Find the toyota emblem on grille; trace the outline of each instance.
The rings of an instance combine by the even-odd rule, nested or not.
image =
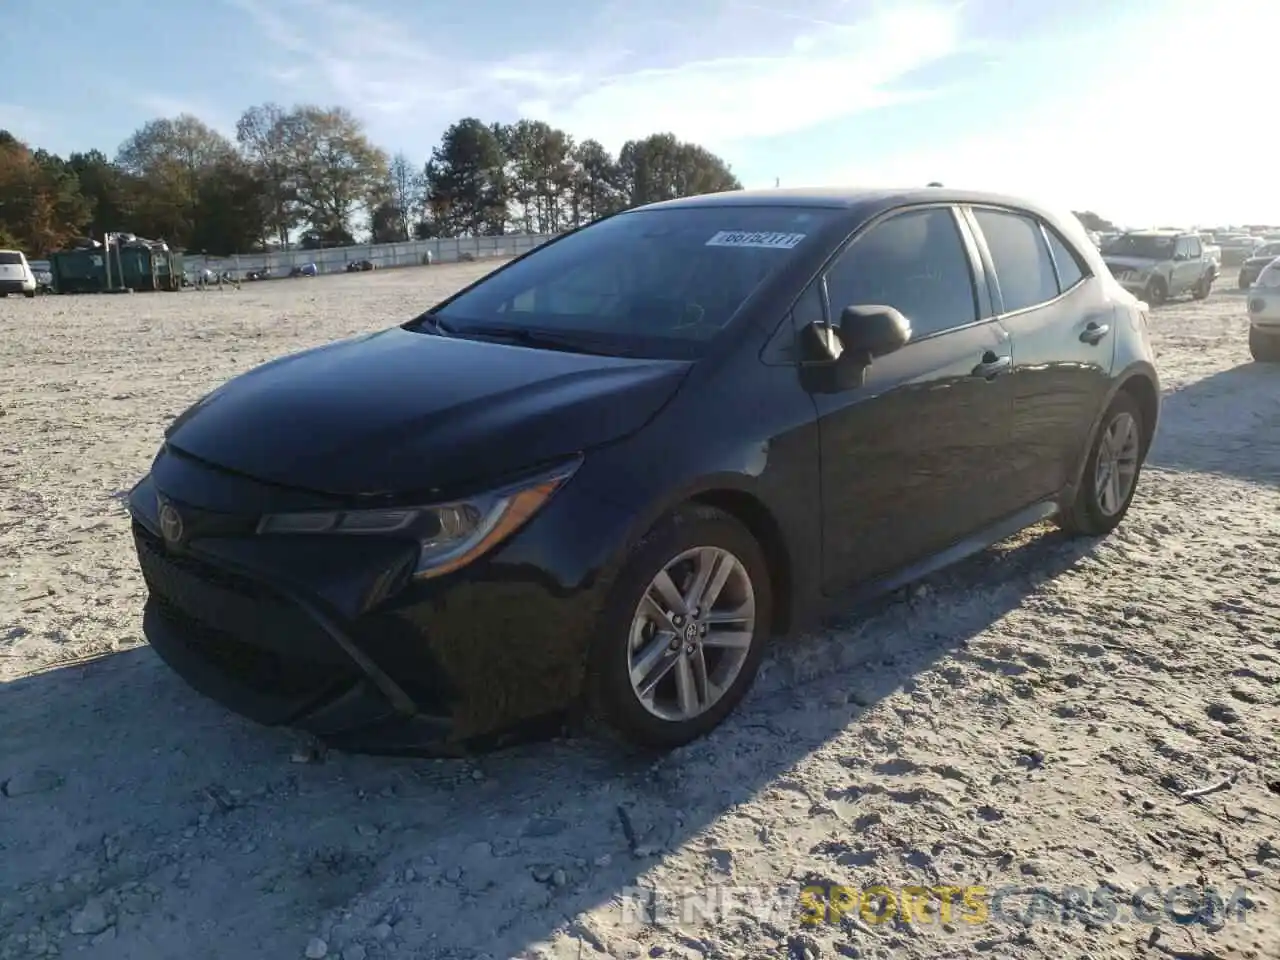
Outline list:
[[[159,522],[162,534],[165,540],[170,543],[176,543],[181,540],[184,530],[182,516],[172,504],[164,503],[159,512]]]

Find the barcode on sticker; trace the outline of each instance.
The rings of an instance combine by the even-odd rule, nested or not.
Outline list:
[[[806,234],[773,232],[720,231],[707,241],[706,246],[748,247],[765,248],[792,249],[805,239]]]

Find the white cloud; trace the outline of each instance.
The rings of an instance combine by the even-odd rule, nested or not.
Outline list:
[[[579,135],[592,135],[615,150],[623,141],[661,129],[719,150],[746,139],[792,132],[917,95],[887,89],[914,70],[955,53],[960,46],[959,23],[954,10],[921,6],[893,8],[854,25],[826,25],[810,22],[802,35],[787,37],[778,54],[698,60],[667,69],[641,70],[600,79],[592,89],[580,90],[551,102],[543,118]]]
[[[968,141],[940,144],[936,150],[879,157],[873,165],[831,171],[835,180],[875,183],[922,183],[936,179],[951,186],[1027,194],[1077,209],[1086,208],[1136,224],[1165,223],[1280,222],[1280,192],[1271,188],[1269,161],[1273,137],[1274,67],[1266,56],[1250,56],[1247,36],[1280,38],[1280,8],[1237,0],[1234,11],[1205,6],[1173,16],[1159,7],[1134,44],[1119,39],[1113,50],[1099,51],[1087,41],[1060,40],[1080,70],[1069,78],[1070,92],[1040,104],[1023,122],[978,130]]]
[[[282,0],[228,0],[246,11],[287,58],[266,68],[278,79],[292,77],[314,97],[323,93],[354,108],[372,122],[450,121],[459,111],[484,116],[521,114],[550,122],[579,137],[594,137],[615,150],[627,139],[665,130],[720,150],[743,139],[788,132],[890,103],[909,94],[885,89],[914,70],[956,52],[960,43],[958,5],[886,4],[858,22],[846,24],[726,0],[711,22],[659,23],[644,10],[620,3],[605,6],[591,23],[578,25],[583,41],[568,36],[561,50],[532,51],[515,57],[469,62],[455,56],[443,62],[423,52],[443,47],[442,41],[411,37],[403,24],[357,10],[341,0],[294,0],[306,13],[296,18]],[[626,45],[648,39],[654,43],[641,67]]]

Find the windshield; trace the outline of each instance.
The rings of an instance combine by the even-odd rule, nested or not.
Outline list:
[[[0,251],[0,265],[9,266],[20,266],[22,262],[21,254],[15,252],[5,251]]]
[[[1260,257],[1275,257],[1280,256],[1280,242],[1272,242],[1264,245],[1260,248],[1254,251],[1254,255]]]
[[[705,207],[641,210],[609,218],[553,243],[488,278],[429,315],[453,333],[482,336],[505,331],[558,339],[571,347],[575,339],[601,352],[682,358],[695,356],[727,323],[749,296],[793,256],[796,248],[840,211],[818,208],[722,205]]]
[[[1130,234],[1117,238],[1107,245],[1103,253],[1112,255],[1136,257],[1161,260],[1171,258],[1174,251],[1174,239],[1170,237],[1152,235]]]

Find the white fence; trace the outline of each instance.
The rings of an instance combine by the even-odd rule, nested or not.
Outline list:
[[[238,278],[248,271],[266,269],[273,276],[287,276],[293,268],[314,263],[319,274],[343,272],[352,261],[368,260],[380,269],[384,268],[421,265],[427,262],[444,263],[515,256],[529,251],[551,239],[555,235],[512,235],[441,239],[386,244],[368,244],[346,247],[311,250],[295,249],[286,251],[218,257],[187,253],[184,257],[184,267],[189,274],[206,267],[216,272],[229,271]]]
[[[370,260],[378,269],[425,264],[428,257],[435,263],[510,257],[524,253],[551,239],[556,235],[509,234],[501,236],[439,239],[387,244],[369,244],[312,250],[301,249],[220,257],[188,253],[184,255],[184,268],[189,275],[207,267],[216,272],[229,271],[238,279],[251,270],[268,270],[274,277],[287,276],[293,268],[314,263],[319,274],[344,272],[351,261]],[[32,272],[50,270],[48,261],[31,260]]]

